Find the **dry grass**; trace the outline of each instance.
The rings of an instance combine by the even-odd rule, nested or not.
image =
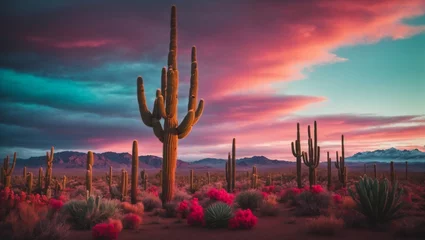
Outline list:
[[[306,229],[309,234],[319,235],[326,236],[331,236],[335,235],[344,228],[344,223],[342,219],[337,219],[333,217],[320,216],[320,217],[312,219],[306,224]]]

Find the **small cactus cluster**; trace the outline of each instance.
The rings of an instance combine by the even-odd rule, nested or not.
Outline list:
[[[308,124],[308,153],[306,152],[302,152],[302,156],[304,164],[308,167],[309,171],[309,180],[310,188],[314,185],[316,185],[316,168],[318,167],[320,159],[320,148],[317,144],[317,124],[315,120],[314,125],[314,139],[311,138],[310,124],[309,126]]]
[[[347,168],[345,165],[345,158],[344,139],[344,135],[342,135],[341,138],[341,155],[339,158],[338,153],[337,151],[336,154],[336,159],[335,166],[338,170],[338,178],[343,187],[346,187],[347,183]]]
[[[253,166],[251,178],[251,188],[255,189],[256,187],[257,189],[258,176],[257,167],[255,166]]]
[[[228,160],[225,166],[226,175],[227,187],[228,192],[233,192],[234,188],[235,188],[236,172],[236,165],[235,146],[235,138],[233,138],[232,145],[232,153],[229,152],[228,155]]]
[[[1,180],[2,184],[6,187],[10,187],[11,185],[11,177],[15,167],[16,163],[16,151],[14,154],[12,166],[10,168],[9,163],[9,156],[8,156],[4,159],[3,166],[1,169]]]

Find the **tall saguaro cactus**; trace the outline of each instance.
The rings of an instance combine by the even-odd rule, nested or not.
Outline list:
[[[332,185],[332,175],[331,171],[332,171],[331,159],[329,155],[329,152],[327,152],[327,174],[328,186],[327,184],[328,189],[331,189]]]
[[[196,54],[196,47],[192,46],[192,56],[188,111],[183,121],[179,124],[177,115],[179,74],[177,66],[177,26],[176,7],[172,5],[171,12],[171,22],[170,41],[168,59],[168,69],[162,68],[161,89],[157,90],[153,109],[152,113],[148,110],[145,96],[142,76],[137,78],[137,91],[139,107],[142,120],[145,125],[152,128],[155,135],[163,144],[163,167],[162,199],[163,205],[172,200],[175,184],[175,176],[177,160],[178,139],[182,139],[190,133],[192,128],[198,121],[203,113],[204,101],[200,100],[198,106],[196,106],[198,87],[198,72]],[[164,128],[160,122],[160,118],[164,119]]]
[[[255,189],[256,187],[257,189],[257,184],[258,176],[257,167],[255,166],[254,165],[252,169],[251,182],[251,188]]]
[[[300,126],[298,122],[297,125],[297,138],[295,141],[295,145],[294,142],[291,142],[291,147],[293,156],[296,158],[296,168],[297,176],[296,176],[298,188],[302,188],[302,177],[301,172],[302,164],[301,160],[302,156],[301,146],[300,139]]]
[[[314,185],[316,184],[316,168],[318,167],[320,159],[320,148],[317,144],[317,124],[315,120],[314,123],[314,139],[311,138],[310,124],[308,127],[308,154],[304,151],[302,155],[304,164],[309,168],[309,180],[310,188]]]
[[[46,168],[45,179],[44,184],[45,182],[45,189],[44,191],[46,194],[51,184],[52,178],[52,170],[54,155],[54,148],[52,145],[51,150],[49,155],[49,152],[46,152],[46,163],[47,167]]]
[[[33,173],[29,172],[26,176],[26,181],[27,193],[29,196],[32,192],[33,184]]]
[[[9,156],[7,156],[4,160],[2,170],[2,178],[3,176],[2,182],[6,188],[11,186],[11,177],[15,167],[16,163],[16,153],[15,151],[13,158],[13,162],[11,168],[9,165]]]
[[[139,166],[138,151],[138,143],[135,139],[133,142],[132,153],[132,163],[131,182],[131,202],[132,204],[136,204],[137,202],[137,197],[138,177],[138,170]]]
[[[226,164],[226,177],[228,193],[233,191],[235,187],[236,177],[236,147],[235,138],[233,138],[232,145],[232,153],[229,152],[228,155],[228,160]]]
[[[93,169],[92,169],[94,162],[94,155],[92,151],[88,151],[87,156],[87,164],[86,169],[87,167],[86,176],[86,190],[88,191],[89,195],[90,197],[92,193],[92,181]]]
[[[346,187],[347,181],[347,175],[345,163],[345,156],[344,139],[344,135],[341,135],[341,155],[338,159],[338,152],[336,152],[336,159],[335,166],[338,170],[338,176],[339,180],[343,187]]]
[[[235,138],[233,138],[232,143],[232,156],[231,154],[232,160],[231,159],[232,168],[232,190],[233,192],[235,188],[236,176],[236,142]]]

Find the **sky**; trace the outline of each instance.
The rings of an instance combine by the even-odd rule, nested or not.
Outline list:
[[[307,126],[318,122],[318,144],[321,148],[323,162],[327,151],[334,157],[335,151],[341,151],[341,134],[345,136],[345,151],[347,156],[362,151],[390,148],[425,150],[425,0],[395,1],[374,0],[328,1],[225,0],[209,1],[141,1],[83,0],[65,1],[4,1],[0,3],[0,138],[0,155],[7,156],[16,151],[21,158],[43,155],[53,145],[57,151],[131,152],[132,140],[139,140],[139,155],[162,155],[162,146],[151,129],[143,124],[138,110],[136,80],[138,76],[143,76],[149,107],[153,105],[155,90],[160,87],[161,68],[167,63],[171,5],[177,6],[179,82],[179,121],[186,115],[190,72],[190,52],[193,45],[197,46],[199,78],[199,97],[205,100],[204,114],[187,137],[179,141],[178,158],[189,161],[210,157],[224,159],[231,150],[232,138],[236,138],[237,158],[263,155],[271,159],[294,160],[289,144],[296,139],[296,123],[301,125],[302,151],[307,149]]]

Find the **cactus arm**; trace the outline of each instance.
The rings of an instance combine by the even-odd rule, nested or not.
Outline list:
[[[162,143],[164,140],[164,131],[162,126],[160,122],[158,121],[160,120],[154,119],[156,120],[152,121],[152,125],[154,134]]]
[[[167,68],[165,67],[163,67],[161,73],[161,93],[164,101],[166,99],[167,87]]]
[[[191,111],[188,111],[185,117],[182,122],[181,122],[177,128],[177,131],[179,135],[179,139],[183,138],[183,137],[188,135],[192,128],[193,123],[195,116],[195,114],[193,110],[189,110]]]
[[[157,97],[156,101],[158,112],[160,118],[165,118],[163,119],[167,118],[164,102],[164,98],[161,94]]]
[[[153,127],[152,123],[152,119],[153,117],[152,113],[148,110],[146,102],[143,80],[143,78],[139,76],[137,79],[137,93],[139,108],[140,113],[142,120],[145,125],[149,127]]]
[[[15,151],[13,159],[12,167],[7,170],[9,171],[6,171],[6,175],[9,176],[13,173],[16,163],[16,155],[17,155]]]
[[[317,168],[320,162],[320,148],[318,145],[317,150],[317,156],[316,154],[317,157],[315,161],[314,168]]]
[[[198,106],[195,112],[195,117],[193,125],[195,125],[199,120],[202,115],[204,107],[204,101],[202,98],[199,102]]]
[[[302,152],[302,157],[303,161],[306,166],[309,166],[308,158],[307,157],[307,153],[306,152]]]
[[[196,106],[197,95],[198,89],[198,72],[197,68],[196,51],[196,47],[194,46],[192,47],[191,62],[191,70],[190,87],[189,92],[188,107],[188,111],[193,110],[195,110]]]

